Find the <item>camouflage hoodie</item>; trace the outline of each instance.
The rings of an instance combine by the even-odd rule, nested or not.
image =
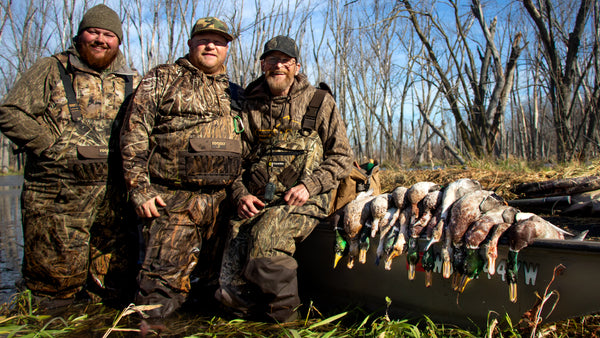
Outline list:
[[[249,85],[245,91],[246,102],[243,110],[246,127],[243,139],[244,143],[245,159],[251,159],[253,148],[260,140],[265,131],[272,130],[284,131],[289,129],[300,130],[309,103],[317,89],[309,83],[306,76],[302,73],[297,75],[288,95],[280,97],[272,97],[268,88],[264,75],[260,77]],[[311,175],[301,180],[312,196],[329,191],[337,187],[339,180],[345,177],[350,173],[353,154],[346,133],[346,128],[332,96],[327,94],[317,115],[316,130],[322,141],[324,152],[324,158],[319,167],[313,171]],[[249,177],[248,168],[251,163],[246,163],[244,174],[232,185],[234,202],[249,193],[245,180]]]
[[[62,80],[60,79],[58,60],[54,57],[47,57],[38,61],[24,73],[5,97],[0,109],[0,130],[20,148],[33,156],[28,156],[28,162],[40,160],[55,161],[76,156],[73,144],[90,145],[107,145],[112,122],[116,118],[124,100],[125,88],[124,75],[133,75],[133,89],[139,81],[139,75],[127,66],[124,58],[120,51],[110,67],[102,72],[95,71],[82,62],[75,47],[71,47],[66,51],[57,55],[63,62],[71,68],[72,80],[78,102],[82,112],[83,122],[92,129],[94,135],[80,134],[72,130],[71,116]]]
[[[121,145],[125,178],[133,204],[137,207],[158,194],[149,182],[189,189],[198,188],[184,183],[185,177],[181,170],[182,159],[194,139],[215,138],[234,140],[240,149],[240,136],[234,132],[234,117],[239,113],[231,111],[230,86],[227,74],[208,75],[191,64],[186,56],[171,64],[160,65],[151,70],[141,81],[127,113],[121,137]],[[239,161],[236,170],[239,171]]]

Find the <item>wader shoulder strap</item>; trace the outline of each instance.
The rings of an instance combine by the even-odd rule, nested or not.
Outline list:
[[[316,120],[318,111],[323,101],[327,91],[322,89],[317,89],[314,94],[308,106],[306,114],[304,116],[302,123],[302,131],[311,131],[316,129]]]
[[[77,101],[76,96],[71,78],[67,73],[67,71],[63,64],[58,57],[54,57],[57,59],[59,66],[59,71],[60,75],[63,85],[68,103],[69,111],[70,111],[72,120],[76,122],[80,121],[82,118],[80,107]],[[125,86],[124,101],[133,93],[133,75],[121,75],[125,82]]]
[[[68,107],[71,114],[72,121],[79,122],[82,118],[81,110],[77,101],[72,81],[65,68],[63,64],[58,57],[54,57],[57,59],[59,66],[59,70],[60,76],[62,81],[68,103]]]

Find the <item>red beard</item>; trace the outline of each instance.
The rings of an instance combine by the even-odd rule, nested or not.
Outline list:
[[[95,43],[87,44],[77,43],[77,48],[79,52],[81,60],[88,64],[92,69],[99,70],[103,70],[107,68],[113,62],[117,55],[118,48],[112,49],[106,48],[104,53],[100,55],[92,50],[93,47],[99,46],[103,46],[103,44]]]

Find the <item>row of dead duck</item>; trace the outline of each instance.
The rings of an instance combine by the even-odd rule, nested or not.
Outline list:
[[[535,214],[521,211],[508,205],[502,197],[491,191],[484,190],[479,182],[463,177],[443,187],[433,182],[419,182],[409,187],[397,187],[392,192],[375,195],[370,192],[361,193],[341,210],[340,221],[335,227],[336,236],[334,269],[343,255],[348,257],[347,268],[352,269],[357,261],[365,263],[372,238],[379,237],[375,265],[383,260],[385,269],[390,270],[394,259],[405,254],[408,265],[408,277],[411,281],[415,276],[415,268],[419,261],[418,238],[424,238],[428,241],[421,259],[422,266],[425,271],[425,285],[431,287],[435,256],[432,245],[441,242],[442,274],[444,278],[452,278],[452,286],[454,290],[462,293],[468,283],[482,272],[487,260],[487,273],[494,275],[498,251],[497,247],[500,237],[506,237],[509,244],[506,275],[509,286],[509,297],[511,302],[517,302],[517,259],[519,251],[537,239],[562,239],[572,235]],[[581,240],[586,234],[579,234]]]

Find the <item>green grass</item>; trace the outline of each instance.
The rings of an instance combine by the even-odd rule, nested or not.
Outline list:
[[[321,315],[318,310],[311,307],[307,315],[300,320],[290,323],[268,323],[217,317],[202,317],[189,314],[164,321],[165,325],[148,326],[146,337],[309,337],[498,337],[521,337],[525,331],[518,329],[507,317],[500,323],[496,320],[490,321],[486,327],[467,330],[457,327],[435,323],[426,316],[418,320],[390,319],[387,314],[380,316],[365,314],[358,309],[327,316]],[[136,337],[140,335],[140,324],[148,307],[131,305],[120,311],[105,307],[99,304],[75,305],[61,312],[45,313],[35,307],[31,294],[27,291],[14,296],[10,302],[0,307],[0,337]],[[581,322],[574,322],[575,326],[581,331]],[[552,325],[549,336],[556,337],[561,335],[552,335]],[[537,331],[548,333],[548,328]]]

